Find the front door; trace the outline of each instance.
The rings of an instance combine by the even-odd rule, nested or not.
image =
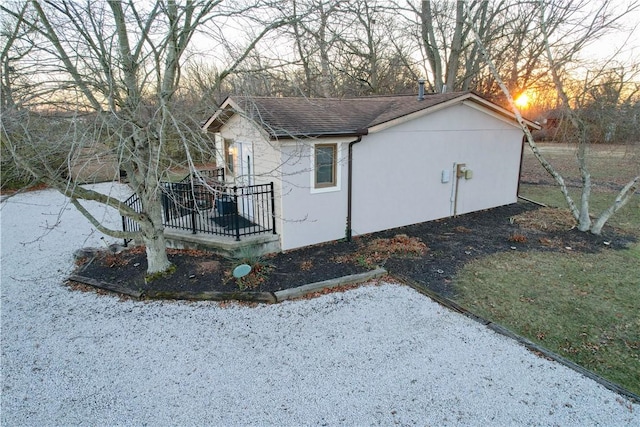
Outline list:
[[[236,183],[237,187],[248,187],[255,184],[254,174],[253,155],[252,144],[245,142],[239,142],[236,144],[237,152],[237,160]],[[253,219],[254,213],[254,209],[252,197],[250,189],[244,188],[240,194],[244,195],[238,199],[238,208],[241,215],[248,219]]]
[[[253,185],[254,181],[253,172],[253,160],[252,143],[239,142],[236,144],[237,148],[237,161],[236,184],[239,186],[248,186]]]

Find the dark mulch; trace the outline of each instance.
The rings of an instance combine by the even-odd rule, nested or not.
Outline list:
[[[356,238],[352,242],[340,241],[263,257],[261,275],[250,278],[251,291],[271,292],[367,271],[373,267],[372,260],[387,269],[391,275],[417,282],[444,296],[451,296],[453,291],[452,281],[457,271],[469,261],[502,251],[572,251],[591,252],[625,247],[634,237],[619,234],[607,228],[601,237],[571,229],[556,231],[527,230],[509,219],[515,215],[539,208],[533,204],[523,202],[515,204],[450,218],[399,228]],[[158,278],[145,284],[146,259],[144,249],[136,248],[116,255],[102,253],[94,258],[80,260],[76,274],[101,281],[124,285],[132,289],[177,292],[189,291],[194,292],[210,291],[231,292],[240,288],[230,273],[239,262],[206,252],[186,250],[169,250],[169,259],[177,268],[171,276]],[[392,238],[400,234],[420,239],[429,248],[422,254],[393,254],[380,261],[380,254],[369,254],[363,249],[375,239]]]

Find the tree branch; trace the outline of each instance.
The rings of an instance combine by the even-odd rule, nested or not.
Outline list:
[[[601,231],[606,222],[619,210],[627,203],[636,191],[640,183],[640,175],[634,178],[626,184],[618,194],[613,203],[604,211],[600,215],[594,222],[590,230],[590,232],[597,235],[601,234]]]
[[[558,184],[574,217],[578,220],[580,213],[569,193],[564,179],[542,155],[539,150],[528,127],[514,101],[509,90],[504,83],[499,74],[481,39],[470,22],[467,22],[471,29],[472,34],[480,51],[483,56],[494,78],[500,87],[508,101],[509,105],[515,116],[517,121],[525,134],[527,142],[533,153],[536,158],[547,172],[551,175]]]
[[[139,232],[132,232],[122,231],[110,229],[101,224],[76,198],[71,198],[70,201],[76,208],[96,229],[104,234],[108,235],[115,238],[128,239],[141,239],[143,235]]]

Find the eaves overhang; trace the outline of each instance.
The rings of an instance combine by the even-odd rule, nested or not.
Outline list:
[[[229,97],[227,97],[213,115],[202,125],[201,130],[206,131],[211,131],[215,132],[219,130],[229,119],[232,116],[238,111],[240,110],[238,105]]]
[[[298,133],[269,133],[271,140],[294,139],[307,139],[312,138],[335,137],[363,136],[369,133],[368,129],[358,129],[351,131],[329,132],[320,132]]]

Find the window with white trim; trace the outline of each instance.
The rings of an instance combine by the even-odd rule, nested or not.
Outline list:
[[[315,160],[314,171],[314,188],[322,188],[335,187],[337,184],[337,144],[317,144],[314,148],[314,156]]]
[[[234,171],[235,155],[235,147],[233,147],[234,141],[230,139],[224,139],[224,161],[227,168],[227,172],[233,175]]]

